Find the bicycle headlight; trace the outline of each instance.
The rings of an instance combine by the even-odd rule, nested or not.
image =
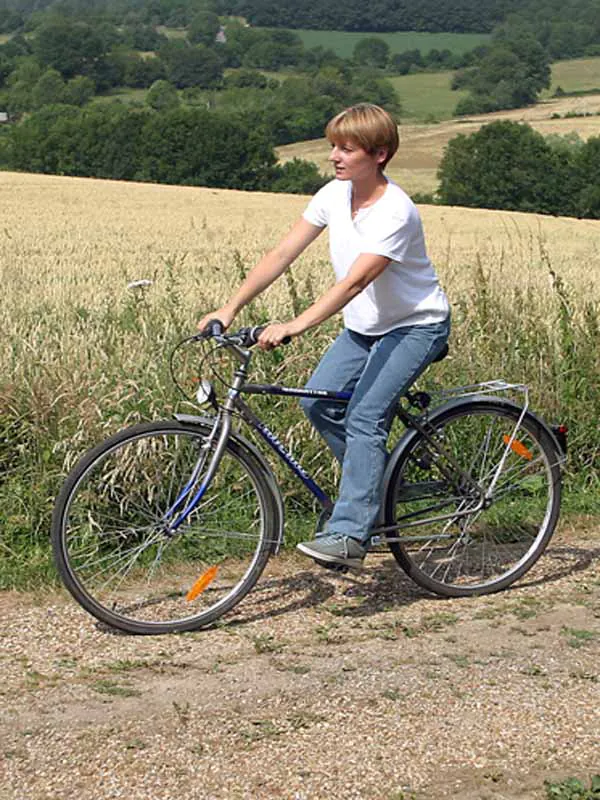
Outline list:
[[[200,379],[196,393],[196,399],[199,405],[201,405],[214,402],[215,392],[212,383],[206,379]]]

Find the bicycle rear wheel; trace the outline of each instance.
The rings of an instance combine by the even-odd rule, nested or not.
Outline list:
[[[543,424],[531,414],[526,414],[515,431],[522,410],[511,403],[489,397],[461,403],[431,417],[428,428],[433,440],[432,444],[420,433],[408,439],[394,467],[384,505],[386,526],[398,525],[399,531],[389,536],[401,540],[388,543],[391,551],[402,568],[423,588],[444,596],[480,595],[504,589],[528,571],[542,554],[554,530],[559,514],[561,486],[560,465],[561,457],[551,436]]]
[[[269,557],[279,516],[272,490],[261,466],[249,451],[230,438],[216,474],[195,509],[176,530],[170,530],[168,521],[176,519],[188,500],[199,490],[213,450],[206,444],[210,427],[169,422],[136,425],[108,439],[84,456],[68,477],[55,505],[52,526],[52,541],[57,568],[69,592],[89,612],[108,625],[133,633],[144,634],[190,631],[211,623],[238,603],[256,583]]]

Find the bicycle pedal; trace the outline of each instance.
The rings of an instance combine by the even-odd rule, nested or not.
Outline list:
[[[318,559],[313,559],[316,564],[325,569],[326,569],[343,574],[348,572],[349,567],[345,565],[336,563],[328,562],[323,561]]]

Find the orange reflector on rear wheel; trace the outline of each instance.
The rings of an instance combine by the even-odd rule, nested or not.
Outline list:
[[[211,582],[213,581],[217,574],[219,567],[218,565],[213,565],[204,572],[197,580],[189,590],[186,595],[186,600],[191,602],[208,587]]]
[[[532,460],[533,455],[529,449],[519,441],[515,439],[511,442],[509,436],[505,435],[503,438],[505,444],[509,445],[510,442],[510,448],[519,456],[528,460]]]

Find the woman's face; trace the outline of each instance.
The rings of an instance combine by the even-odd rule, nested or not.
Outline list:
[[[377,174],[380,166],[385,159],[386,152],[383,148],[373,153],[369,153],[357,144],[349,140],[341,142],[333,142],[329,159],[334,166],[336,178],[340,180],[362,180],[370,178]]]

